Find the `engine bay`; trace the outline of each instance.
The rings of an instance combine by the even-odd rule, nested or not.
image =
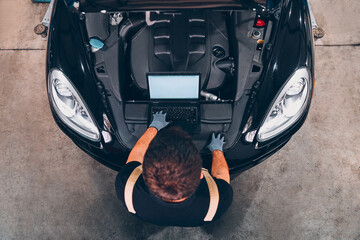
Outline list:
[[[230,101],[234,100],[237,82],[236,73],[239,64],[247,60],[251,63],[255,55],[247,56],[241,56],[240,62],[236,59],[239,53],[239,47],[247,47],[246,39],[241,39],[243,46],[238,46],[235,31],[241,31],[249,35],[249,22],[251,28],[256,17],[255,12],[247,11],[224,11],[196,10],[190,11],[134,12],[105,14],[101,13],[86,13],[86,26],[89,39],[98,39],[106,45],[101,51],[111,51],[112,57],[106,61],[106,65],[112,64],[108,61],[118,62],[118,68],[122,75],[119,80],[114,79],[111,81],[119,81],[123,93],[121,99],[127,101],[145,101],[149,99],[146,75],[150,73],[195,73],[200,74],[203,99],[220,99]],[[245,36],[254,41],[264,39],[265,29],[260,28],[256,33],[260,36]],[[100,74],[105,71],[103,66],[96,66],[96,73]],[[261,60],[257,58],[258,64],[253,69],[261,69]],[[96,65],[101,61],[105,61],[104,57],[96,58]],[[109,73],[113,74],[112,69],[107,69]],[[247,79],[241,79],[244,83]]]
[[[147,89],[146,74],[156,72],[200,73],[201,77],[201,89],[218,89],[223,83],[226,76],[226,72],[218,67],[217,62],[229,61],[229,46],[226,25],[221,12],[214,13],[210,17],[210,12],[186,12],[184,13],[165,13],[161,14],[153,13],[150,19],[150,26],[147,24],[138,31],[131,39],[130,59],[131,71],[134,82],[140,89]]]
[[[263,49],[270,36],[271,22],[251,10],[168,10],[164,11],[152,11],[105,13],[85,13],[85,22],[95,73],[104,92],[104,99],[115,116],[114,120],[127,147],[131,148],[146,129],[148,121],[148,105],[150,101],[147,74],[200,74],[201,132],[193,136],[194,142],[201,149],[211,132],[218,132],[227,133],[227,144],[225,148],[229,147],[238,140],[239,132],[250,91],[262,73],[263,65],[262,59]],[[90,43],[94,39],[103,44],[99,46]],[[265,25],[257,26],[259,18]]]

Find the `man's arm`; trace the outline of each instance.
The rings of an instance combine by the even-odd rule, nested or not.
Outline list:
[[[219,179],[223,179],[225,181],[230,184],[230,178],[229,169],[223,153],[223,152],[219,150],[215,150],[212,154],[212,162],[211,175]]]
[[[158,131],[155,127],[149,127],[146,131],[139,139],[132,150],[131,151],[127,160],[126,164],[133,161],[137,161],[141,163],[142,165],[144,158],[144,157],[149,145],[153,139],[156,135]]]
[[[145,154],[149,146],[149,145],[156,135],[158,131],[165,127],[170,123],[166,121],[166,114],[161,111],[154,114],[153,113],[153,118],[152,122],[149,126],[149,127],[146,131],[139,139],[130,153],[128,158],[126,164],[130,162],[137,161],[141,163],[142,164],[143,163]]]
[[[212,139],[209,145],[207,146],[212,153],[213,158],[212,159],[212,163],[211,174],[212,176],[225,181],[230,184],[230,178],[229,169],[223,153],[224,137],[221,138],[221,137],[220,133],[216,138],[213,132],[212,137]]]

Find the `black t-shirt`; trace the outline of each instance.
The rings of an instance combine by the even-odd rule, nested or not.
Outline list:
[[[145,184],[145,183],[141,174],[134,187],[133,194],[133,205],[136,212],[136,216],[142,220],[153,224],[165,226],[198,226],[204,224],[204,218],[208,210],[210,201],[209,190],[205,178],[202,179],[195,193],[181,203],[166,202],[152,194]],[[232,187],[225,180],[214,178],[219,190],[219,205],[214,219],[218,218],[228,209],[231,204],[233,196]],[[130,162],[124,166],[117,176],[115,185],[118,198],[122,201],[125,207],[124,194],[125,185],[130,175],[136,167],[141,164],[138,162]]]

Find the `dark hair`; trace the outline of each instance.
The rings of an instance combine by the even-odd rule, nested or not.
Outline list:
[[[189,196],[194,193],[200,182],[200,176],[202,164],[202,159],[189,134],[178,127],[170,127],[159,132],[150,144],[144,158],[143,167],[143,176],[145,183],[152,193],[163,200],[179,200]]]

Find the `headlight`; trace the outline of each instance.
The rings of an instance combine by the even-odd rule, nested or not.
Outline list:
[[[67,77],[60,70],[54,69],[50,71],[48,79],[48,91],[50,92],[52,104],[56,112],[59,117],[65,124],[78,133],[83,136],[93,141],[98,141],[100,137],[99,131],[95,124],[93,119],[84,102],[75,88]]]
[[[307,68],[300,68],[293,74],[282,89],[280,93],[273,104],[258,132],[257,139],[261,142],[266,141],[278,135],[286,130],[300,118],[307,104],[306,104],[309,98],[311,85],[309,72]]]

